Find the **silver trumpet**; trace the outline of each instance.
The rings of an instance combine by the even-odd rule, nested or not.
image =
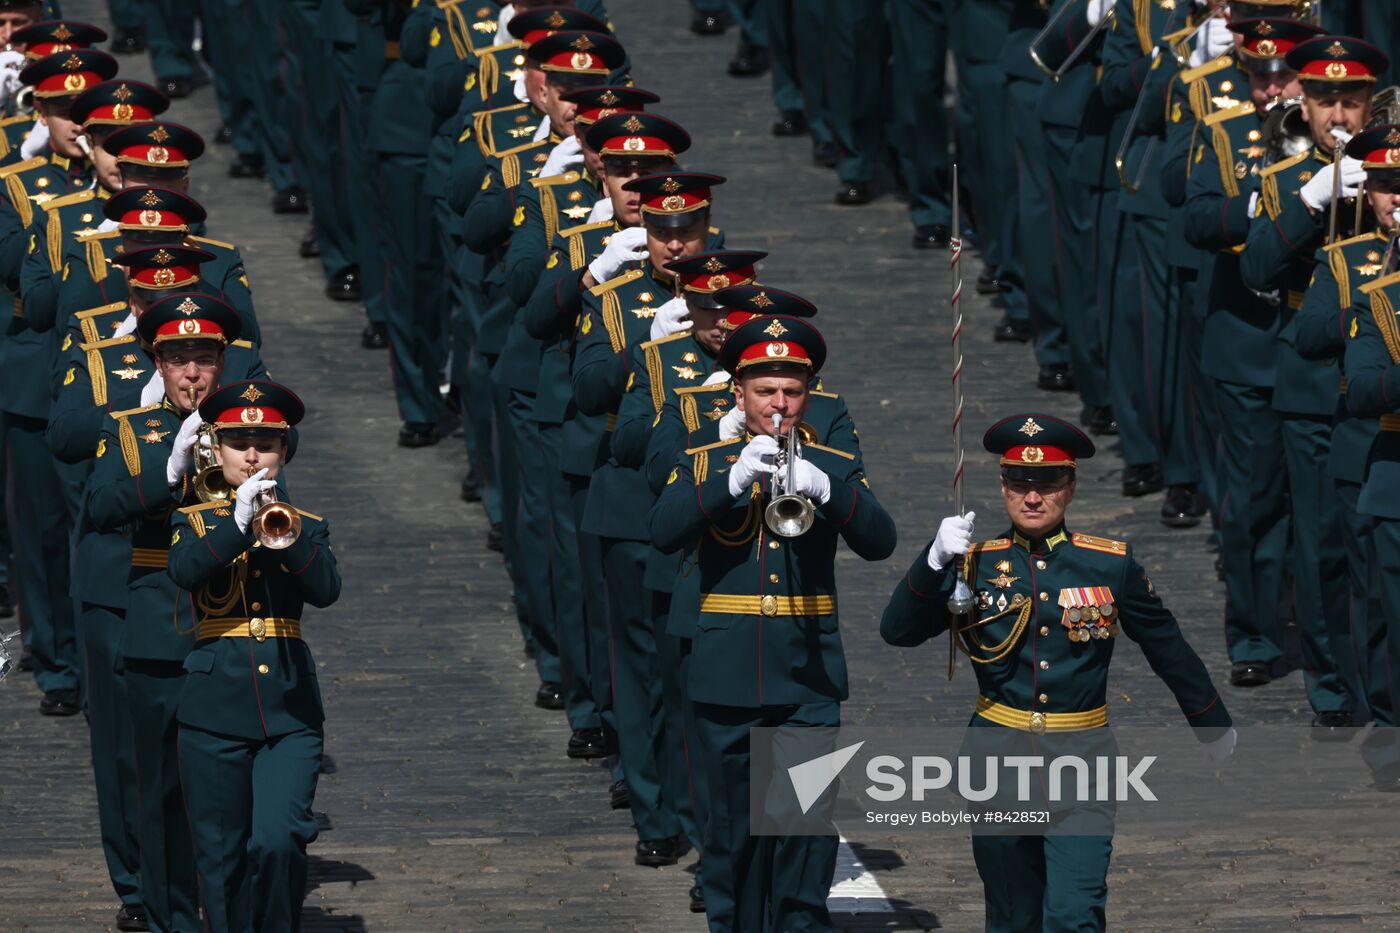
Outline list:
[[[801,457],[798,426],[795,422],[787,435],[784,449],[778,454],[777,467],[772,482],[773,496],[764,513],[765,522],[774,534],[787,538],[795,538],[804,534],[813,526],[815,515],[815,505],[805,496],[792,491],[795,487],[795,464]],[[780,437],[782,415],[775,412],[772,416],[775,437]]]

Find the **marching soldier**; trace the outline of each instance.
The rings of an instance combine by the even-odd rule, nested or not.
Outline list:
[[[341,583],[324,518],[287,505],[267,506],[265,496],[276,498],[279,477],[290,454],[289,430],[303,418],[304,406],[293,392],[273,382],[232,382],[204,399],[193,418],[215,427],[212,452],[231,497],[226,500],[184,506],[171,517],[168,576],[187,596],[180,601],[179,627],[194,634],[178,703],[179,757],[207,928],[216,933],[298,929],[307,883],[307,846],[318,835],[312,805],[322,758],[324,716],[313,657],[301,633],[301,621],[307,605],[325,609],[338,599]]]
[[[703,890],[711,930],[829,928],[826,897],[835,865],[836,837],[756,837],[750,835],[749,728],[763,726],[839,726],[839,705],[848,692],[836,610],[835,551],[839,537],[863,560],[883,560],[895,548],[895,526],[871,490],[858,453],[802,442],[783,492],[804,496],[812,509],[810,528],[798,537],[781,537],[765,526],[764,509],[773,494],[779,440],[800,426],[810,401],[810,381],[826,360],[826,347],[818,331],[801,318],[759,317],[737,328],[723,344],[719,366],[735,376],[735,403],[744,409],[744,434],[687,451],[679,457],[650,516],[651,541],[665,554],[694,546],[700,593],[686,689],[694,707],[701,754],[711,772],[709,834],[704,855]]]
[[[955,626],[954,644],[974,662],[980,694],[970,726],[1015,729],[1036,734],[1102,729],[1107,725],[1106,696],[1109,664],[1117,634],[1137,642],[1214,759],[1228,758],[1235,741],[1232,721],[1201,660],[1187,642],[1128,543],[1069,531],[1064,514],[1075,496],[1077,463],[1094,455],[1094,445],[1082,432],[1062,420],[1038,413],[1010,416],[994,424],[983,437],[984,448],[1000,458],[1002,499],[1011,525],[1000,538],[972,543],[973,514],[944,518],[934,539],[894,590],[881,622],[881,636],[892,645],[915,647]],[[988,931],[1040,929],[1104,929],[1111,835],[1051,835],[1039,836],[973,835],[973,853],[983,883]],[[960,564],[977,606],[970,617],[952,617],[948,607]],[[1099,603],[1083,609],[1082,591],[1091,588]]]
[[[12,32],[4,51],[0,53],[0,111],[14,114],[0,119],[0,166],[9,165],[42,154],[47,142],[47,128],[40,129],[39,112],[15,112],[19,99],[17,93],[22,86],[20,70],[29,63],[63,51],[89,48],[107,38],[105,31],[91,25],[74,21],[57,20],[50,22],[38,22]]]

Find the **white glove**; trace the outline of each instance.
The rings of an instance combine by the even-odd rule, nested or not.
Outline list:
[[[1236,745],[1238,736],[1235,728],[1231,727],[1221,737],[1213,741],[1201,744],[1201,751],[1207,762],[1212,765],[1217,766],[1224,764],[1232,755]]]
[[[0,94],[7,100],[13,99],[18,90],[22,87],[22,83],[17,72],[6,69],[0,69]],[[10,53],[0,53],[1,54],[12,54]]]
[[[47,124],[39,121],[26,137],[21,146],[21,159],[27,160],[35,157],[48,149],[50,135]]]
[[[545,115],[542,119],[532,138],[532,142],[538,142],[548,137],[551,131],[551,122],[549,116]]]
[[[1194,39],[1195,44],[1189,59],[1190,66],[1194,67],[1213,60],[1226,52],[1233,46],[1234,40],[1224,17],[1215,16],[1207,20],[1197,29]]]
[[[518,102],[525,103],[529,103],[529,96],[525,84],[525,72],[522,68],[513,84],[513,95]]]
[[[16,75],[26,67],[26,57],[24,53],[13,50],[0,51],[0,69],[13,72]]]
[[[736,406],[725,413],[719,420],[718,428],[720,440],[728,440],[744,434],[746,422],[744,410]]]
[[[927,557],[928,564],[932,570],[942,570],[949,565],[954,558],[966,553],[971,544],[976,512],[969,512],[964,516],[951,516],[943,519]]]
[[[659,308],[653,318],[650,333],[650,339],[655,340],[692,329],[692,322],[688,319],[689,311],[688,306],[684,298],[677,297],[669,300]]]
[[[582,164],[584,160],[581,144],[576,136],[570,136],[554,147],[540,171],[538,178],[543,178],[561,175],[568,171],[571,167]]]
[[[798,459],[793,467],[793,481],[794,489],[783,491],[800,493],[819,505],[827,502],[831,495],[831,486],[829,476],[818,467],[805,460]],[[786,481],[786,469],[782,480]]]
[[[728,372],[722,369],[718,369],[709,375],[701,385],[708,386],[724,383],[730,381],[730,376]]]
[[[779,452],[779,445],[775,438],[767,435],[759,435],[750,440],[741,453],[739,459],[729,473],[728,488],[731,495],[737,498],[762,474],[772,474],[776,468],[774,461]]]
[[[1109,12],[1115,6],[1116,0],[1088,0],[1087,11],[1088,22],[1090,26],[1098,26],[1107,16]]]
[[[104,218],[98,228],[98,232],[109,232],[118,228],[120,224],[119,221],[109,218]]]
[[[613,234],[603,252],[587,267],[596,283],[601,284],[617,276],[628,263],[640,261],[648,257],[647,244],[647,234],[645,228],[640,226],[626,229]]]
[[[137,326],[137,321],[135,313],[129,313],[112,335],[112,338],[116,338],[126,336],[136,332]]]
[[[516,15],[512,4],[507,3],[498,10],[498,28],[492,45],[499,45],[511,42],[513,38],[507,28],[510,21]]]
[[[586,221],[589,224],[602,222],[614,219],[614,206],[610,197],[603,197],[595,203]]]
[[[161,375],[157,370],[143,388],[140,397],[140,406],[145,407],[157,404],[164,398],[165,386]]]
[[[168,485],[175,487],[185,474],[192,471],[194,462],[194,447],[197,441],[197,433],[202,422],[199,412],[194,411],[184,419],[177,434],[167,461],[166,472]]]
[[[262,479],[268,473],[267,468],[263,468],[244,481],[237,489],[234,515],[237,526],[241,532],[246,533],[255,514],[254,500],[263,492],[276,486],[276,481]]]
[[[1342,197],[1355,197],[1361,184],[1365,181],[1365,171],[1360,161],[1349,157],[1344,157],[1341,162],[1326,166],[1315,174],[1302,188],[1299,193],[1302,202],[1316,212],[1330,205],[1333,197],[1334,179],[1335,174],[1340,168],[1341,174],[1341,185],[1340,189]]]

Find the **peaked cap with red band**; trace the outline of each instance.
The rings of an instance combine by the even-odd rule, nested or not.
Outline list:
[[[74,49],[46,56],[33,62],[21,71],[20,79],[23,84],[34,87],[34,95],[39,99],[75,95],[114,77],[118,70],[118,64],[113,57],[102,51],[91,49]]]
[[[551,6],[517,12],[507,24],[507,31],[527,49],[536,43],[562,30],[608,33],[609,29],[607,23],[597,17],[571,7]]]
[[[622,46],[608,33],[588,31],[561,31],[543,38],[529,45],[526,58],[546,72],[553,73],[606,76],[621,67],[626,60],[626,54]]]
[[[305,406],[296,394],[284,386],[270,381],[242,381],[223,386],[204,399],[199,407],[200,418],[220,430],[269,430],[284,431],[304,420]]]
[[[129,283],[148,289],[164,290],[182,288],[193,284],[200,279],[200,263],[209,262],[216,258],[213,254],[201,249],[177,246],[153,246],[145,248],[121,252],[113,258],[112,263],[126,266]]]
[[[757,284],[731,285],[714,293],[714,299],[722,307],[728,309],[728,314],[720,324],[722,329],[732,330],[755,317],[766,315],[781,315],[800,318],[814,317],[817,313],[817,307],[806,299],[787,291]]]
[[[24,48],[26,57],[32,60],[42,58],[48,55],[75,49],[87,49],[107,39],[108,35],[103,29],[90,24],[67,20],[38,22],[12,33],[9,41],[12,46]]]
[[[121,229],[186,233],[191,226],[206,220],[206,211],[200,204],[184,194],[170,189],[155,187],[132,187],[116,192],[103,204],[103,215],[109,219],[117,221]]]
[[[137,319],[137,330],[146,344],[158,347],[165,342],[211,340],[224,346],[239,338],[242,330],[241,318],[237,311],[218,298],[200,293],[177,293],[162,298],[154,303]]]
[[[1053,416],[1036,413],[1012,415],[999,421],[989,428],[983,439],[984,449],[1000,456],[1000,465],[1007,468],[1032,468],[1040,469],[1058,467],[1075,469],[1079,459],[1087,459],[1095,455],[1094,443],[1074,425]],[[1027,478],[1024,474],[1007,477],[1016,479]]]
[[[1345,154],[1362,162],[1364,169],[1372,170],[1400,171],[1400,125],[1390,124],[1382,124],[1357,133],[1346,146]]]
[[[1323,35],[1297,45],[1287,55],[1287,61],[1303,81],[1374,83],[1389,66],[1389,57],[1375,46],[1355,37]]]
[[[170,100],[152,86],[136,81],[121,79],[98,84],[75,97],[71,105],[70,118],[85,127],[100,125],[122,126],[150,121],[168,109]]]
[[[777,370],[798,367],[805,369],[814,376],[824,364],[827,354],[825,340],[813,325],[800,318],[775,315],[754,318],[738,327],[726,339],[719,353],[719,363],[722,368],[736,377],[752,367]]]
[[[659,157],[673,160],[691,147],[691,138],[687,131],[673,121],[654,113],[633,112],[616,114],[598,119],[588,130],[585,140],[589,147],[602,156]]]
[[[575,124],[588,126],[602,119],[618,113],[643,113],[647,105],[659,102],[660,97],[649,91],[621,86],[600,86],[574,90],[561,95],[563,100],[576,104]]]
[[[664,268],[675,273],[683,290],[700,294],[711,294],[732,285],[746,284],[756,277],[755,265],[768,256],[768,252],[727,250],[702,253],[664,263]]]
[[[692,221],[692,214],[710,207],[713,199],[712,189],[726,181],[723,176],[688,172],[668,172],[639,177],[624,184],[623,190],[638,192],[641,196],[639,208],[644,223],[666,226],[684,226]]]
[[[1293,66],[1286,59],[1287,54],[1297,46],[1321,34],[1324,30],[1309,23],[1285,18],[1266,17],[1232,20],[1229,24],[1230,30],[1243,36],[1239,47],[1241,63],[1249,70],[1272,72],[1292,70]]]
[[[111,134],[103,143],[104,150],[117,158],[118,164],[132,164],[160,168],[186,168],[205,151],[205,143],[198,134],[182,125],[165,121],[138,124],[122,128]]]

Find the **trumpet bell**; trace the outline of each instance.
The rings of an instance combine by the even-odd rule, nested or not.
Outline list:
[[[194,490],[197,497],[201,502],[226,501],[231,498],[232,492],[223,474],[222,468],[216,465],[203,467],[197,472],[194,481]]]
[[[272,501],[260,507],[254,516],[251,527],[256,540],[265,548],[276,550],[284,549],[291,546],[300,536],[302,524],[300,514],[292,507],[282,502]]]
[[[788,494],[774,498],[765,509],[764,515],[766,524],[774,534],[787,538],[795,538],[804,534],[813,526],[815,515],[815,507],[809,499],[799,494]]]

